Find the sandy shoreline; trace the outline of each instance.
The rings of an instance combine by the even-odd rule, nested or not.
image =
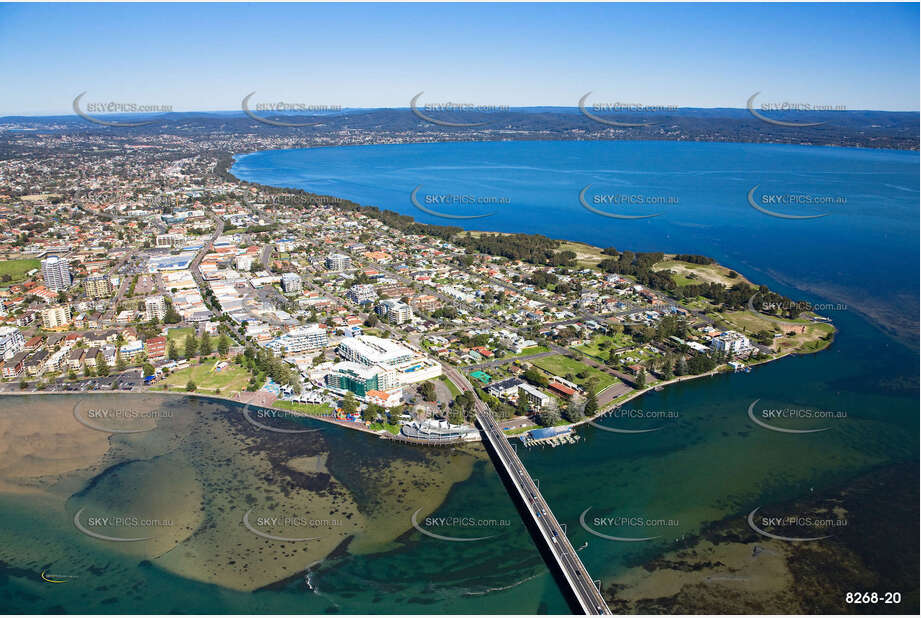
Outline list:
[[[111,391],[64,392],[52,391],[0,392],[0,396],[47,396],[52,395],[78,397],[93,397],[101,395],[130,395],[134,396],[165,395],[176,397],[194,397],[202,399],[216,400],[241,405],[245,407],[250,405],[299,417],[312,419],[345,428],[360,431],[380,437],[382,434],[352,422],[338,420],[317,415],[306,414],[291,410],[262,404],[255,404],[218,395],[210,395],[188,392],[154,391],[155,390],[142,391],[109,390]]]

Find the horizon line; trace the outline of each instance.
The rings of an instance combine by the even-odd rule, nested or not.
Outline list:
[[[98,116],[116,117],[121,116],[137,117],[160,116],[175,114],[238,114],[247,116],[242,109],[190,109],[178,111],[129,113],[131,112],[96,112]],[[275,111],[267,112],[266,115],[315,116],[333,116],[348,111],[413,111],[410,106],[393,107],[383,106],[359,107],[342,106],[340,110],[311,112],[297,112]],[[867,112],[921,114],[921,109],[910,109],[906,110],[892,109],[854,108],[856,109],[832,110],[774,110],[778,113],[845,113]],[[736,111],[747,112],[750,108],[719,106],[712,107],[694,106],[682,106],[668,111],[633,111],[625,110],[616,113],[625,114],[673,114],[681,110]],[[473,113],[484,114],[508,113],[517,110],[540,109],[558,109],[580,111],[579,105],[521,105],[517,106],[508,106],[508,110],[478,110]],[[79,118],[80,116],[72,111],[67,112],[21,113],[7,113],[0,115],[0,119],[13,118],[56,118],[72,116]],[[458,113],[458,110],[447,110],[447,113]]]

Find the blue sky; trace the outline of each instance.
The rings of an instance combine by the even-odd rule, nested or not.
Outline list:
[[[919,4],[351,4],[246,4],[0,4],[0,73],[4,81],[0,115],[69,113],[74,96],[88,90],[85,100],[171,105],[174,111],[239,110],[241,98],[254,90],[253,103],[270,101],[351,107],[406,107],[414,94],[425,90],[421,102],[456,102],[503,105],[575,105],[584,93],[594,91],[589,102],[619,102],[696,107],[743,107],[753,92],[762,91],[758,103],[790,102],[845,106],[849,109],[919,110]]]

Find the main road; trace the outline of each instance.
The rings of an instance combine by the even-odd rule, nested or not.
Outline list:
[[[525,507],[544,540],[547,549],[553,557],[583,612],[588,615],[608,615],[612,614],[605,601],[559,523],[534,482],[504,435],[486,404],[476,397],[476,416],[484,435],[496,454],[502,466],[518,492]],[[476,394],[468,380],[457,370],[449,366],[444,366],[446,375],[462,389]]]

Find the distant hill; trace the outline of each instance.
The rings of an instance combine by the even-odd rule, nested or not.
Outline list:
[[[99,116],[108,121],[154,120],[149,126],[123,128],[100,126],[74,115],[32,117],[10,116],[0,118],[0,136],[22,135],[22,131],[139,135],[171,134],[208,139],[218,135],[302,136],[306,138],[332,135],[342,131],[366,131],[374,135],[400,134],[401,139],[412,139],[412,133],[427,141],[434,139],[606,139],[780,143],[919,150],[919,114],[915,112],[865,111],[764,112],[772,120],[795,123],[823,123],[816,126],[796,127],[775,125],[755,117],[747,109],[717,108],[712,109],[690,108],[644,113],[620,112],[597,115],[623,123],[650,123],[643,126],[613,127],[587,117],[576,107],[528,107],[487,113],[455,112],[428,113],[439,120],[458,123],[487,123],[477,127],[455,127],[432,124],[418,117],[409,109],[349,109],[321,114],[303,115],[271,113],[259,116],[273,120],[320,123],[309,127],[276,127],[253,120],[240,111],[202,112],[176,112],[152,116],[130,115]]]

